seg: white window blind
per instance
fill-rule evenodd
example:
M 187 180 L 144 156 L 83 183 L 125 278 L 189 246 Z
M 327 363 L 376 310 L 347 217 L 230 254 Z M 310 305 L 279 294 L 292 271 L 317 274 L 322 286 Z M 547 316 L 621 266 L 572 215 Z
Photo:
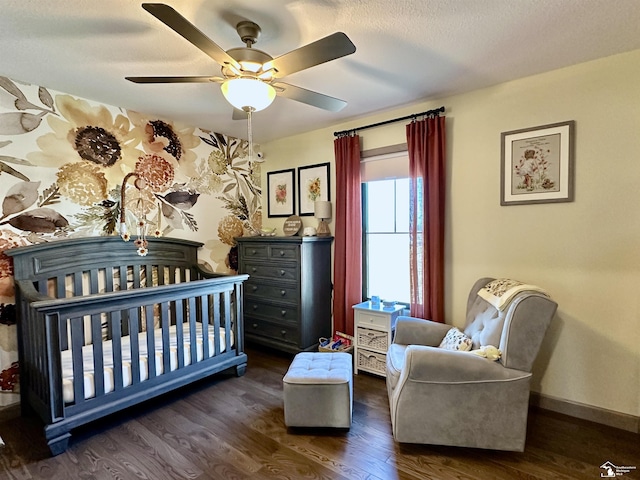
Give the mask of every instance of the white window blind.
M 360 169 L 361 167 L 361 181 L 364 183 L 377 180 L 401 178 L 409 178 L 408 155 L 408 151 L 402 151 L 366 157 L 361 158 Z

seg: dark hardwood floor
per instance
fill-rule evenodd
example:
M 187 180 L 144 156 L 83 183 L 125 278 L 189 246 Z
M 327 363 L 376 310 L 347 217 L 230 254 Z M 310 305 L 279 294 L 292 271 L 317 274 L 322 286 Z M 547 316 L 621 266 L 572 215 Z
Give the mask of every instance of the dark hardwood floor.
M 596 479 L 606 472 L 599 466 L 608 461 L 618 466 L 635 466 L 639 468 L 623 475 L 624 479 L 640 478 L 640 435 L 536 409 L 531 410 L 526 451 L 522 453 L 500 452 L 438 446 L 396 444 L 392 438 L 384 379 L 364 374 L 356 375 L 353 425 L 349 431 L 321 430 L 287 430 L 283 422 L 282 379 L 292 357 L 251 347 L 247 372 L 244 377 L 217 376 L 73 431 L 69 450 L 56 457 L 50 457 L 44 441 L 40 423 L 36 418 L 13 418 L 0 423 L 0 434 L 7 445 L 0 451 L 0 479 L 225 479 L 380 479 L 384 480 L 453 479 Z

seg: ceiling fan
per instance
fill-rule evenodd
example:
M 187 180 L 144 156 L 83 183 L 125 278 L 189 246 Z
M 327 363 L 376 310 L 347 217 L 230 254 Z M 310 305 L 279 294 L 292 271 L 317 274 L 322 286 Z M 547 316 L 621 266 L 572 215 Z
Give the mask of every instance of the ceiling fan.
M 143 3 L 141 7 L 201 50 L 221 66 L 222 77 L 214 76 L 190 76 L 124 77 L 135 83 L 174 83 L 207 82 L 220 83 L 225 98 L 237 109 L 250 113 L 268 107 L 277 95 L 336 113 L 347 105 L 345 101 L 280 81 L 283 77 L 320 64 L 354 53 L 357 48 L 344 33 L 338 32 L 275 58 L 264 52 L 251 47 L 256 43 L 261 30 L 257 24 L 249 21 L 241 21 L 236 27 L 237 32 L 246 46 L 225 51 L 169 5 L 158 3 Z M 254 92 L 257 97 L 252 97 L 250 91 Z

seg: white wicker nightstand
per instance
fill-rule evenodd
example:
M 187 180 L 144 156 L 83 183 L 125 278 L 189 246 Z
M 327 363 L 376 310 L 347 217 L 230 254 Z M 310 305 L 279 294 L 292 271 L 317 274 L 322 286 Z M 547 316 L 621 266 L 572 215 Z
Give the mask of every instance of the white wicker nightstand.
M 371 302 L 367 301 L 353 306 L 354 312 L 355 348 L 355 374 L 360 370 L 378 375 L 385 376 L 386 358 L 387 350 L 392 340 L 396 321 L 404 307 L 403 305 L 397 305 L 391 308 L 385 308 L 381 306 L 377 308 L 371 307 Z

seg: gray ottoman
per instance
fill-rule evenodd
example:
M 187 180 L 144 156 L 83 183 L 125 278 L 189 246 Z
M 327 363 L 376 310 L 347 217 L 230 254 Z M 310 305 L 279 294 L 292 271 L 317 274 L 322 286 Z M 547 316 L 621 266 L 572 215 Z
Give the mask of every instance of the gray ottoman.
M 285 425 L 292 427 L 323 427 L 350 428 L 352 416 L 353 380 L 352 369 L 352 355 L 343 352 L 327 353 L 302 352 L 295 356 L 283 380 Z

